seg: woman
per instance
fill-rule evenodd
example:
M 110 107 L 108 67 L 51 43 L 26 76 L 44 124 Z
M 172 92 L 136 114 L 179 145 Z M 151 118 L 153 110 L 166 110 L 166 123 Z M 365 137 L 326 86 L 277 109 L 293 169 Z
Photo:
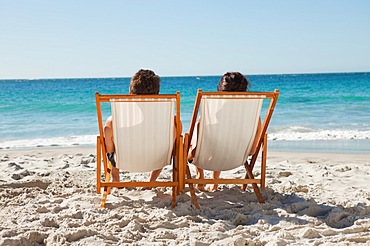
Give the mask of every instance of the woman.
M 250 86 L 250 83 L 247 78 L 238 72 L 228 72 L 223 75 L 217 87 L 217 91 L 222 92 L 243 92 L 247 91 Z M 196 128 L 193 135 L 190 145 L 188 156 L 188 161 L 191 163 L 194 157 L 196 150 L 197 135 L 199 124 L 199 119 L 195 126 Z M 218 188 L 218 184 L 209 184 L 205 186 L 205 188 L 203 184 L 198 184 L 196 188 L 199 190 L 203 190 L 214 191 Z M 196 166 L 196 178 L 200 179 L 204 179 L 204 170 Z M 219 179 L 221 171 L 212 171 L 212 179 Z M 253 144 L 250 154 L 251 156 L 255 153 L 257 145 L 256 138 Z M 257 135 L 258 137 L 261 127 L 261 121 L 259 120 L 257 131 Z

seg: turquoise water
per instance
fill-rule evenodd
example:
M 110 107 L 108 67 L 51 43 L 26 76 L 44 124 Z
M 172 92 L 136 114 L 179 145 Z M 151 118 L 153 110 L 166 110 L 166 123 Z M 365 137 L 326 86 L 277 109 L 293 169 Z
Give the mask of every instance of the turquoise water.
M 247 76 L 252 84 L 251 91 L 272 91 L 276 88 L 280 90 L 280 95 L 269 129 L 270 148 L 277 150 L 318 151 L 370 153 L 370 73 L 338 73 L 332 74 L 261 75 L 253 75 Z M 102 94 L 111 93 L 128 93 L 130 78 L 92 78 L 90 79 L 51 79 L 29 80 L 0 80 L 0 148 L 22 148 L 44 146 L 94 145 L 98 131 L 95 104 L 95 92 L 98 91 Z M 185 132 L 188 129 L 197 89 L 201 88 L 205 91 L 215 91 L 219 80 L 221 76 L 195 76 L 191 77 L 161 77 L 161 94 L 181 92 L 181 117 Z M 106 112 L 105 117 L 110 113 Z

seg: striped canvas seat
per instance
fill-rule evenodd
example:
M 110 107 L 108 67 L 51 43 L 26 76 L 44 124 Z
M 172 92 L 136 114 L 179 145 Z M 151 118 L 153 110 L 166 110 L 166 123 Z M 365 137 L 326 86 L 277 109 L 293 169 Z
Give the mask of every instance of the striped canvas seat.
M 158 99 L 154 100 L 136 101 L 112 99 L 111 101 L 114 142 L 116 147 L 117 167 L 121 170 L 133 172 L 147 172 L 159 169 L 171 163 L 172 152 L 174 144 L 174 133 L 175 129 L 174 118 L 174 110 L 176 106 L 176 98 L 171 99 Z
M 198 89 L 198 92 L 190 125 L 189 132 L 185 134 L 184 141 L 184 152 L 188 153 L 189 149 L 196 145 L 194 158 L 191 163 L 205 170 L 218 171 L 230 170 L 241 166 L 245 167 L 246 173 L 244 179 L 198 179 L 192 178 L 188 164 L 184 170 L 183 176 L 186 176 L 185 183 L 189 184 L 193 202 L 198 207 L 197 200 L 194 191 L 193 184 L 242 184 L 244 190 L 247 184 L 252 184 L 255 193 L 259 202 L 265 202 L 259 188 L 264 188 L 265 184 L 267 141 L 267 136 L 266 132 L 279 95 L 279 91 L 269 92 L 204 92 Z M 261 147 L 262 147 L 260 178 L 255 178 L 253 174 L 253 170 Z M 261 115 L 263 103 L 266 100 L 270 102 L 265 115 Z M 251 151 L 253 144 L 256 144 L 256 150 L 251 157 Z M 260 120 L 261 120 L 260 130 L 257 131 Z M 183 162 L 187 164 L 185 157 Z
M 193 164 L 205 170 L 222 171 L 233 169 L 244 164 L 252 147 L 257 130 L 258 122 L 263 99 L 250 99 L 247 104 L 242 98 L 233 100 L 208 96 L 203 96 L 200 108 L 201 119 L 199 126 L 199 133 L 195 132 L 198 136 L 196 146 L 198 146 L 194 158 Z
M 100 193 L 103 188 L 103 195 L 101 207 L 104 207 L 111 187 L 172 187 L 172 206 L 176 206 L 176 197 L 180 182 L 185 182 L 180 180 L 183 176 L 179 177 L 179 172 L 183 165 L 180 165 L 183 159 L 182 155 L 183 151 L 182 137 L 180 128 L 175 126 L 181 126 L 180 117 L 180 92 L 176 94 L 166 95 L 101 95 L 96 92 L 96 103 L 98 118 L 99 131 L 100 133 L 97 139 L 97 192 Z M 172 164 L 172 180 L 148 182 L 127 180 L 116 182 L 111 182 L 110 178 L 112 166 L 106 155 L 102 115 L 102 103 L 111 104 L 113 133 L 116 156 L 116 167 L 122 170 L 132 172 L 147 172 L 157 170 L 169 164 Z

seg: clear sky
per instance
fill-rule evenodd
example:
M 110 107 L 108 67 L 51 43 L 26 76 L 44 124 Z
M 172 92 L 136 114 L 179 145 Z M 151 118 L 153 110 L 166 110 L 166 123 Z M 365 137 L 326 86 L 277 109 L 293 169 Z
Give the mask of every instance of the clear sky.
M 190 0 L 186 1 L 166 0 L 122 0 L 118 1 L 76 0 L 53 1 L 47 0 L 0 0 L 0 79 L 39 78 L 127 77 L 131 77 L 140 67 L 152 69 L 161 76 L 204 75 L 220 75 L 227 71 L 239 71 L 245 74 L 264 74 L 342 72 L 370 71 L 370 0 L 312 0 L 308 1 L 292 0 L 259 1 L 251 0 Z

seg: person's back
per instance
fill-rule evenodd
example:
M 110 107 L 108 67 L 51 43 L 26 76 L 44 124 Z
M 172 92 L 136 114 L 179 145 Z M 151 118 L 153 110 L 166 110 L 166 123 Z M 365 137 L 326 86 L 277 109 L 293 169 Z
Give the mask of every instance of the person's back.
M 217 91 L 222 92 L 222 91 L 227 92 L 243 92 L 247 91 L 250 86 L 250 82 L 248 80 L 245 76 L 238 72 L 226 72 L 222 77 L 217 87 Z M 196 126 L 195 131 L 191 140 L 191 145 L 189 149 L 188 159 L 190 163 L 194 157 L 196 149 L 197 136 L 199 121 L 198 121 Z M 204 178 L 204 170 L 196 166 L 196 177 L 202 179 Z M 215 191 L 219 185 L 213 184 L 211 185 L 206 185 L 205 189 L 209 191 Z M 219 179 L 221 171 L 212 171 L 212 179 Z M 251 152 L 251 156 L 255 151 L 256 143 L 254 143 Z M 203 185 L 199 185 L 196 187 L 200 190 L 205 190 Z M 257 132 L 261 129 L 259 126 Z M 260 121 L 259 124 L 260 126 Z
M 160 77 L 153 72 L 154 71 L 141 69 L 135 73 L 130 82 L 130 94 L 146 95 L 155 94 L 159 94 L 160 86 Z M 105 144 L 108 158 L 112 165 L 112 177 L 113 181 L 119 181 L 119 171 L 116 165 L 114 157 L 115 149 L 113 136 L 112 123 L 112 115 L 106 121 L 104 128 Z

